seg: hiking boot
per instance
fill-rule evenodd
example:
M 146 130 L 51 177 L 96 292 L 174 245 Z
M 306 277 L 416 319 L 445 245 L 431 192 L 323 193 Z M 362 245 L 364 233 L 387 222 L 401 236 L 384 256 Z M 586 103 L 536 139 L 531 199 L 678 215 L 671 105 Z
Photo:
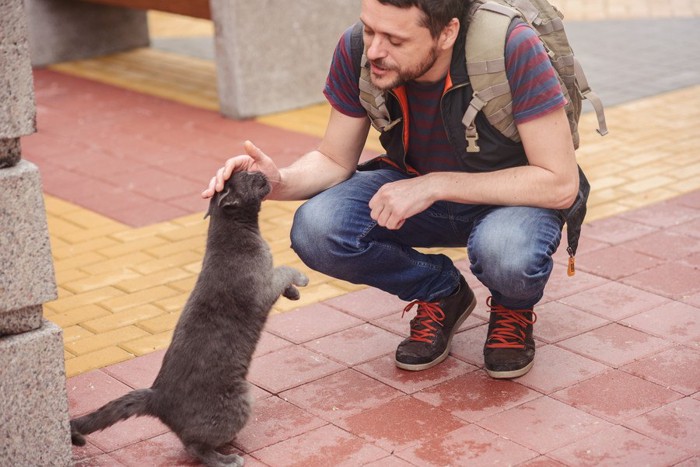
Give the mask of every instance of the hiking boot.
M 508 309 L 500 305 L 494 304 L 490 296 L 486 303 L 490 308 L 490 319 L 487 338 L 484 348 L 484 355 L 485 369 L 491 377 L 500 379 L 515 378 L 526 374 L 534 364 L 535 344 L 533 337 L 533 325 L 536 321 L 536 315 L 532 309 L 516 310 Z
M 460 276 L 460 283 L 458 289 L 451 295 L 437 302 L 426 302 L 417 300 L 410 303 L 404 308 L 404 314 L 417 304 L 418 309 L 416 316 L 410 322 L 411 335 L 399 344 L 396 351 L 395 363 L 397 367 L 415 372 L 433 367 L 446 359 L 449 353 L 453 336 L 460 326 L 464 322 L 476 305 L 476 298 L 463 277 Z

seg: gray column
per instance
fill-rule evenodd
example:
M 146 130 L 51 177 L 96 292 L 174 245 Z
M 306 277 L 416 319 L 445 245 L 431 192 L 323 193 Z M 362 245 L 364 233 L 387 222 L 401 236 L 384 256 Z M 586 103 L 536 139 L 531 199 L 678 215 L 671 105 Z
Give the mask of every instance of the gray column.
M 86 59 L 149 45 L 147 18 L 145 11 L 70 0 L 25 0 L 28 21 L 32 63 L 38 66 L 73 60 Z
M 21 159 L 20 137 L 34 132 L 36 115 L 23 0 L 1 0 L 0 5 L 0 421 L 0 463 L 4 465 L 68 466 L 72 462 L 62 335 L 60 327 L 42 319 L 42 307 L 45 302 L 55 299 L 57 294 L 39 172 L 36 166 Z
M 215 42 L 218 91 L 222 114 L 234 118 L 244 118 L 301 107 L 324 101 L 322 92 L 333 51 L 343 31 L 359 19 L 360 2 L 355 0 L 298 0 L 291 2 L 287 0 L 210 0 L 212 15 L 215 26 Z

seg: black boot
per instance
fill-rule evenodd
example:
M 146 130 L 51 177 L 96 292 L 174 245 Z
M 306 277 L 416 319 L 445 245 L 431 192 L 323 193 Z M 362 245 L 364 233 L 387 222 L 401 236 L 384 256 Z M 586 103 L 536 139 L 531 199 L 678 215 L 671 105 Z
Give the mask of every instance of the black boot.
M 533 325 L 536 321 L 536 315 L 532 309 L 512 310 L 493 303 L 490 296 L 486 304 L 491 307 L 488 335 L 484 348 L 484 355 L 485 369 L 491 377 L 500 379 L 515 378 L 526 374 L 534 364 L 535 344 L 533 337 Z
M 451 295 L 436 302 L 413 301 L 404 309 L 404 313 L 417 304 L 418 308 L 417 314 L 410 322 L 411 335 L 399 344 L 396 353 L 395 362 L 398 368 L 414 371 L 424 370 L 434 366 L 446 359 L 449 353 L 453 336 L 460 326 L 470 314 L 476 305 L 476 299 L 472 291 L 467 284 L 464 277 L 460 276 L 460 284 L 457 290 Z

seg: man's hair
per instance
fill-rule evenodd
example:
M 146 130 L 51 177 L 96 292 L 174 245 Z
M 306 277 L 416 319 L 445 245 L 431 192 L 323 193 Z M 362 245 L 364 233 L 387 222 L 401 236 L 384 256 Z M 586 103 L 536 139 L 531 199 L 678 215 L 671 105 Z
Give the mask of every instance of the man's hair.
M 432 37 L 436 39 L 454 17 L 462 21 L 467 10 L 470 0 L 378 0 L 381 4 L 394 6 L 407 9 L 415 6 L 424 13 L 421 26 L 425 27 L 429 30 Z

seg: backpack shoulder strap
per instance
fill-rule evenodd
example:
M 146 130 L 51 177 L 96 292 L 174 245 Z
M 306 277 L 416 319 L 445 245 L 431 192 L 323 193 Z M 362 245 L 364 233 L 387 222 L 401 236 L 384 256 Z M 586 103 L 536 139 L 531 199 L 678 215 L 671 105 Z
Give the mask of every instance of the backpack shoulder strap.
M 467 152 L 479 152 L 478 135 L 475 124 L 476 115 L 482 110 L 491 124 L 504 135 L 514 141 L 519 141 L 519 137 L 512 114 L 512 98 L 506 72 L 505 58 L 504 54 L 507 32 L 513 19 L 520 15 L 517 10 L 493 1 L 489 1 L 482 3 L 476 2 L 471 13 L 467 32 L 465 49 L 467 70 L 474 93 L 462 120 L 466 130 Z
M 401 118 L 392 121 L 386 103 L 385 96 L 385 92 L 375 86 L 371 83 L 369 64 L 364 47 L 362 35 L 363 29 L 362 23 L 358 22 L 354 27 L 351 36 L 351 51 L 355 68 L 359 68 L 359 99 L 362 106 L 366 110 L 372 126 L 380 132 L 387 131 L 400 122 Z

